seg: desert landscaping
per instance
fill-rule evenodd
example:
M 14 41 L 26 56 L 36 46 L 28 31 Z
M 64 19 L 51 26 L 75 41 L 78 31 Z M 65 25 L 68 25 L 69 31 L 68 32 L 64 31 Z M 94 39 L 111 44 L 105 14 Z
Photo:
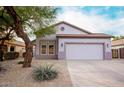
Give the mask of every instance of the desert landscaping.
M 67 64 L 64 62 L 60 62 L 53 60 L 33 60 L 32 65 L 32 67 L 28 68 L 22 68 L 22 65 L 20 65 L 17 63 L 21 60 L 20 59 L 16 60 L 13 60 L 1 62 L 3 68 L 7 69 L 0 72 L 0 87 L 61 87 L 59 86 L 64 87 L 68 87 L 72 86 L 72 84 L 70 76 L 67 68 Z M 35 81 L 32 77 L 32 72 L 34 68 L 45 64 L 54 64 L 54 68 L 57 69 L 58 73 L 59 73 L 57 78 L 53 80 L 45 81 L 40 81 L 42 82 Z

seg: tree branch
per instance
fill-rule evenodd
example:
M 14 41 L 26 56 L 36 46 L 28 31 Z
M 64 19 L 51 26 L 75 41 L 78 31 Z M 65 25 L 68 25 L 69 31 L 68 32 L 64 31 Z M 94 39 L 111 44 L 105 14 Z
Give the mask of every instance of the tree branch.
M 8 33 L 7 33 L 5 37 L 0 38 L 0 42 L 2 40 L 10 40 L 10 36 L 12 31 L 14 30 L 12 29 L 10 29 Z
M 7 11 L 8 14 L 12 17 L 14 21 L 15 29 L 14 30 L 18 37 L 22 38 L 24 40 L 26 47 L 25 46 L 26 52 L 26 54 L 25 54 L 23 67 L 30 67 L 31 65 L 33 51 L 32 47 L 33 48 L 32 44 L 28 36 L 23 30 L 23 28 L 20 16 L 17 14 L 14 8 L 15 7 L 9 6 L 4 6 L 4 7 Z

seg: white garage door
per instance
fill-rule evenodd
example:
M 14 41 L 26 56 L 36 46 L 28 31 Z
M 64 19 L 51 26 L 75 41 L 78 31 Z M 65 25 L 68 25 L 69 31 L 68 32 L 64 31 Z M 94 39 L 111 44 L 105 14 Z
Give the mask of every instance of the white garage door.
M 101 59 L 99 60 L 103 59 L 103 45 L 101 44 L 66 44 L 66 59 L 73 59 L 71 60 L 76 59 L 81 59 L 85 60 L 96 59 Z

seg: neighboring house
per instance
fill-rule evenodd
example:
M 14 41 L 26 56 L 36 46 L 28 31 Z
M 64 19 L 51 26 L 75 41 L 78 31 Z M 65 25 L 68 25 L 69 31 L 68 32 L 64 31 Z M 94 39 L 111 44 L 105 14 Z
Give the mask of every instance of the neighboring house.
M 113 58 L 123 58 L 124 60 L 124 39 L 121 39 L 117 40 L 113 40 L 112 43 L 112 54 Z
M 19 57 L 22 57 L 23 52 L 25 52 L 25 43 L 20 41 L 12 40 L 10 41 L 5 41 L 4 46 L 4 52 L 19 52 Z
M 37 38 L 36 41 L 35 57 L 38 59 L 53 59 L 70 60 L 107 60 L 112 59 L 111 52 L 111 36 L 106 34 L 100 33 L 92 33 L 90 32 L 75 26 L 69 23 L 65 22 L 62 21 L 54 25 L 56 29 L 56 33 L 48 36 Z
M 118 40 L 113 40 L 112 43 L 112 49 L 115 49 L 124 48 L 124 39 L 120 39 Z

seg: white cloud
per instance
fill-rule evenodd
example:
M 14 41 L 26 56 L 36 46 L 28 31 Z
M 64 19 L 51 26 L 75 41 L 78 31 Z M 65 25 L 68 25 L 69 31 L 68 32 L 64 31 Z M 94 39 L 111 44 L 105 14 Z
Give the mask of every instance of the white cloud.
M 70 7 L 65 7 L 63 8 L 64 12 L 58 15 L 58 20 L 61 21 L 66 21 L 77 26 L 90 31 L 92 32 L 99 33 L 105 33 L 115 35 L 124 35 L 124 17 L 120 17 L 120 19 L 113 19 L 115 20 L 109 19 L 106 17 L 109 15 L 99 15 L 95 12 L 97 11 L 93 11 L 89 14 L 78 8 Z

